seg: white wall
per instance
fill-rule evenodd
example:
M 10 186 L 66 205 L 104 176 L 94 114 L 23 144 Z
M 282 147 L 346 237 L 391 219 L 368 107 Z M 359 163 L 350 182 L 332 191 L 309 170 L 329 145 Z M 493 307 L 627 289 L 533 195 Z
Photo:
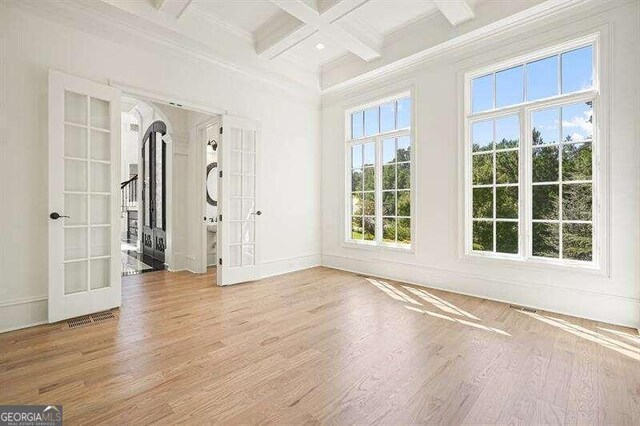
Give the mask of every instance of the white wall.
M 146 49 L 141 49 L 136 39 L 128 39 L 121 32 L 117 42 L 31 15 L 0 2 L 0 170 L 3 185 L 1 199 L 4 208 L 0 212 L 0 331 L 26 326 L 46 320 L 48 195 L 47 181 L 47 71 L 52 68 L 105 83 L 111 80 L 152 91 L 168 94 L 227 111 L 231 114 L 254 118 L 262 125 L 263 165 L 261 204 L 264 272 L 268 275 L 318 264 L 320 260 L 320 115 L 318 94 L 298 94 L 257 82 L 245 75 L 146 41 Z M 173 211 L 184 213 L 184 204 L 178 204 Z
M 134 124 L 140 125 L 138 117 L 136 115 L 128 113 L 122 113 L 121 128 L 121 175 L 120 179 L 122 183 L 130 178 L 129 171 L 129 166 L 132 164 L 138 164 L 139 160 L 138 151 L 138 139 L 140 136 L 140 130 L 136 131 L 130 131 L 130 125 Z
M 595 8 L 575 9 L 568 14 L 552 18 L 487 39 L 479 40 L 466 47 L 434 57 L 416 66 L 365 84 L 323 97 L 322 137 L 323 141 L 322 175 L 323 264 L 336 267 L 539 308 L 631 326 L 640 326 L 640 236 L 638 175 L 640 152 L 638 125 L 639 25 L 639 2 L 597 2 Z M 465 260 L 461 258 L 460 232 L 462 205 L 460 158 L 462 153 L 459 129 L 463 73 L 474 69 L 597 31 L 602 31 L 605 54 L 604 73 L 610 84 L 603 94 L 610 102 L 609 149 L 611 169 L 610 190 L 610 271 L 609 276 L 571 270 L 521 266 L 489 260 Z M 413 86 L 416 95 L 417 208 L 415 254 L 343 247 L 343 203 L 344 109 L 393 93 Z

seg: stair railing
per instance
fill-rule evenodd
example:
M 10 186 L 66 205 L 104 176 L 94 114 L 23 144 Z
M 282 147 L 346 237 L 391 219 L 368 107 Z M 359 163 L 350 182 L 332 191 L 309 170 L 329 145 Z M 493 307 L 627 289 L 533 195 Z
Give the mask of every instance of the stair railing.
M 138 186 L 138 175 L 136 174 L 131 178 L 127 181 L 121 182 L 121 210 L 124 211 L 128 210 L 132 208 L 137 207 L 138 195 L 137 184 Z

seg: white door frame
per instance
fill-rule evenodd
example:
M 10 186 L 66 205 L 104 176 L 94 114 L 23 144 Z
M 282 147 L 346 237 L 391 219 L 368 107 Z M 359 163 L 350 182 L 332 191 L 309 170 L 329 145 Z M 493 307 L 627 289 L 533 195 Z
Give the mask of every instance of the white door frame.
M 196 167 L 200 172 L 196 172 L 196 194 L 200 193 L 200 197 L 196 196 L 196 214 L 198 215 L 196 219 L 200 222 L 202 230 L 199 234 L 200 242 L 199 244 L 200 248 L 199 254 L 195 252 L 196 262 L 198 266 L 198 270 L 193 272 L 206 273 L 207 269 L 207 228 L 208 224 L 203 219 L 206 215 L 207 204 L 206 200 L 207 190 L 206 180 L 207 176 L 206 170 L 207 164 L 206 143 L 204 143 L 204 134 L 207 128 L 214 125 L 220 125 L 220 117 L 216 115 L 215 117 L 211 117 L 203 121 L 196 126 Z M 216 141 L 220 144 L 220 139 Z

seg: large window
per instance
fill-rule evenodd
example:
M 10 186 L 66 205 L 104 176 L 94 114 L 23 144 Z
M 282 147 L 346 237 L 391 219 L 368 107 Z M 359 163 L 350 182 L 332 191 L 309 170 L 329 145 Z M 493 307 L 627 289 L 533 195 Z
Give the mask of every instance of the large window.
M 411 170 L 412 158 L 412 135 L 411 131 L 412 115 L 411 99 L 408 93 L 386 99 L 369 106 L 358 108 L 347 113 L 346 157 L 348 166 L 346 207 L 346 242 L 406 248 L 411 246 L 412 212 Z
M 535 259 L 563 263 L 594 265 L 597 261 L 596 233 L 598 194 L 594 185 L 599 174 L 594 160 L 598 147 L 594 132 L 598 91 L 594 39 L 539 54 L 467 76 L 466 127 L 466 249 L 468 253 L 484 256 L 517 259 Z

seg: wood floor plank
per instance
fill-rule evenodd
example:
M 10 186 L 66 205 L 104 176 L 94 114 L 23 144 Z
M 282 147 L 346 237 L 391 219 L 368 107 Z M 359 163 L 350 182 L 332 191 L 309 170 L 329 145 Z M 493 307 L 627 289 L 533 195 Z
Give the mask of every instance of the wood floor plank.
M 123 306 L 115 312 L 117 319 L 70 330 L 64 323 L 45 325 L 0 335 L 0 403 L 62 404 L 67 422 L 87 424 L 219 423 L 230 424 L 395 424 L 420 423 L 637 424 L 640 419 L 640 338 L 635 330 L 544 312 L 529 313 L 515 310 L 502 303 L 324 268 L 311 269 L 226 288 L 215 286 L 215 269 L 200 275 L 183 272 L 155 272 L 123 278 Z

